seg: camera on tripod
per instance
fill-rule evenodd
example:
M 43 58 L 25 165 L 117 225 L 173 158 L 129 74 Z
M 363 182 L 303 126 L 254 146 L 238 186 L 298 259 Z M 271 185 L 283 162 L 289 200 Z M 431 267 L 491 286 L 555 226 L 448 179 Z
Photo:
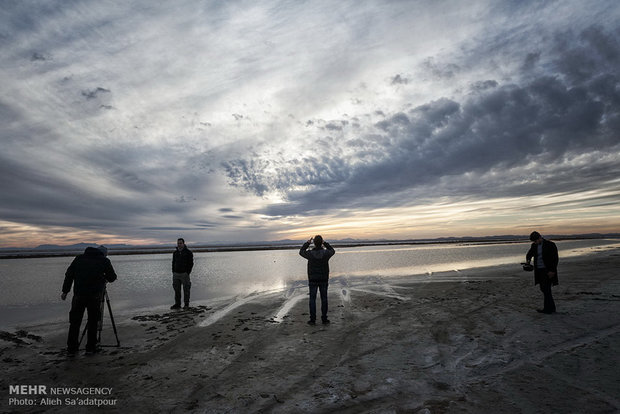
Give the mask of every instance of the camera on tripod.
M 100 308 L 100 316 L 98 321 L 97 332 L 97 345 L 101 347 L 120 347 L 120 341 L 118 335 L 117 330 L 112 311 L 109 297 L 107 291 L 107 287 L 104 287 L 103 293 L 101 297 Z M 101 345 L 101 335 L 103 328 L 103 322 L 105 306 L 106 302 L 113 330 L 116 340 L 116 345 Z M 83 339 L 86 334 L 88 327 L 88 322 L 83 331 L 80 339 L 78 345 L 80 345 Z

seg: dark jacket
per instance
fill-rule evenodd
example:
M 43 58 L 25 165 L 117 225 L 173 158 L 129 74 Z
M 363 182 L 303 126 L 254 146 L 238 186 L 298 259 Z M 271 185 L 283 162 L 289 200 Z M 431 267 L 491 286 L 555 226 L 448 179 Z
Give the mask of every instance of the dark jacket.
M 106 282 L 112 282 L 116 280 L 117 276 L 110 261 L 99 249 L 92 247 L 87 247 L 84 253 L 76 257 L 68 268 L 66 272 L 62 290 L 63 293 L 68 293 L 71 289 L 73 283 L 74 294 L 79 296 L 86 295 L 97 295 L 102 293 L 105 288 Z
M 193 266 L 193 253 L 185 246 L 182 250 L 176 249 L 173 254 L 172 267 L 172 272 L 177 273 L 187 273 L 188 275 L 191 273 Z
M 299 252 L 300 255 L 308 260 L 307 268 L 308 278 L 309 282 L 327 282 L 329 278 L 329 267 L 328 260 L 335 254 L 335 250 L 327 242 L 323 242 L 325 249 L 321 247 L 308 250 L 310 243 L 306 242 L 301 248 Z
M 555 272 L 555 276 L 550 279 L 553 285 L 558 285 L 558 273 L 557 269 L 559 261 L 558 251 L 556 246 L 553 242 L 543 238 L 542 247 L 542 258 L 547 272 Z M 535 284 L 541 283 L 540 282 L 537 270 L 538 252 L 538 246 L 536 243 L 532 243 L 531 247 L 526 255 L 526 259 L 528 262 L 534 257 L 535 280 Z M 545 274 L 544 277 L 548 277 Z

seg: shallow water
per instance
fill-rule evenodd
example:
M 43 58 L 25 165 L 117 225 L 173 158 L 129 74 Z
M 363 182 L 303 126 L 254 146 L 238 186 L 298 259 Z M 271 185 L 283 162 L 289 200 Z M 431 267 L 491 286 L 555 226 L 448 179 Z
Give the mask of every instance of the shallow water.
M 530 243 L 511 243 L 507 244 L 442 244 L 358 247 L 337 249 L 337 253 L 330 262 L 332 282 L 407 276 L 433 282 L 435 273 L 514 263 L 516 268 L 523 259 Z M 254 293 L 300 288 L 306 285 L 306 261 L 294 250 L 265 250 L 267 251 L 195 253 L 195 267 L 192 273 L 192 302 L 248 295 Z M 0 260 L 0 327 L 4 329 L 16 325 L 27 325 L 67 319 L 70 301 L 62 302 L 60 296 L 65 270 L 74 258 L 68 257 Z M 120 279 L 108 286 L 108 292 L 115 312 L 125 312 L 146 308 L 167 306 L 173 303 L 173 293 L 171 283 L 171 254 L 109 256 Z M 589 253 L 603 246 L 618 245 L 618 240 L 574 240 L 557 242 L 561 258 Z

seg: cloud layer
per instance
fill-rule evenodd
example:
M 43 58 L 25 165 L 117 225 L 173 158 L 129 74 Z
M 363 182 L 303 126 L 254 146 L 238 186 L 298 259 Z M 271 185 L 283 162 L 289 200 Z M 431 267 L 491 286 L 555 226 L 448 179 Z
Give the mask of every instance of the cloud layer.
M 138 1 L 115 4 L 87 1 L 8 4 L 0 16 L 0 138 L 3 148 L 0 157 L 0 225 L 4 230 L 0 246 L 93 239 L 147 242 L 174 240 L 180 233 L 195 241 L 272 239 L 297 236 L 316 227 L 337 236 L 422 237 L 515 231 L 515 222 L 571 231 L 620 229 L 620 190 L 618 184 L 620 157 L 620 8 L 613 2 L 475 2 L 459 8 L 451 2 L 308 2 L 197 2 L 188 0 L 169 5 Z M 555 210 L 554 223 L 543 223 L 542 205 Z M 414 217 L 427 217 L 418 230 L 405 225 Z M 488 218 L 477 214 L 483 202 Z
M 567 33 L 559 40 L 552 42 L 545 51 L 523 51 L 523 68 L 518 78 L 508 83 L 492 79 L 472 82 L 467 92 L 458 99 L 443 97 L 406 110 L 386 114 L 386 109 L 378 108 L 373 112 L 382 118 L 352 127 L 349 119 L 323 122 L 317 139 L 309 139 L 309 151 L 285 160 L 252 157 L 223 163 L 232 184 L 259 195 L 269 192 L 281 192 L 286 202 L 263 210 L 268 214 L 283 215 L 355 205 L 361 207 L 380 207 L 394 203 L 390 195 L 399 193 L 402 203 L 414 203 L 416 199 L 449 196 L 465 196 L 481 199 L 591 190 L 617 186 L 620 142 L 620 82 L 617 69 L 620 65 L 620 46 L 617 35 L 592 26 L 577 34 Z M 403 78 L 397 74 L 398 83 L 404 83 Z

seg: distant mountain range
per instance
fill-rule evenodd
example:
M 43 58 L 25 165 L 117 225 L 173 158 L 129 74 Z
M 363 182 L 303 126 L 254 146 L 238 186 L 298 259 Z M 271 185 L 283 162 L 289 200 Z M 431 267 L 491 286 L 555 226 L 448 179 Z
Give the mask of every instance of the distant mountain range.
M 444 237 L 429 239 L 359 239 L 347 238 L 329 241 L 334 245 L 345 246 L 403 244 L 478 242 L 507 242 L 528 241 L 528 235 L 498 235 L 479 237 L 472 236 L 456 237 Z M 241 242 L 227 242 L 191 243 L 190 247 L 195 251 L 228 250 L 248 250 L 293 248 L 302 244 L 305 240 L 284 239 L 275 241 Z M 0 248 L 0 257 L 25 256 L 50 256 L 74 254 L 82 252 L 88 247 L 98 247 L 97 243 L 79 243 L 70 245 L 43 244 L 33 248 L 21 248 L 17 247 L 5 248 Z M 171 251 L 175 248 L 174 244 L 150 245 L 105 244 L 112 254 L 155 253 Z M 620 238 L 620 233 L 590 233 L 586 234 L 564 235 L 544 235 L 553 240 L 582 239 Z

